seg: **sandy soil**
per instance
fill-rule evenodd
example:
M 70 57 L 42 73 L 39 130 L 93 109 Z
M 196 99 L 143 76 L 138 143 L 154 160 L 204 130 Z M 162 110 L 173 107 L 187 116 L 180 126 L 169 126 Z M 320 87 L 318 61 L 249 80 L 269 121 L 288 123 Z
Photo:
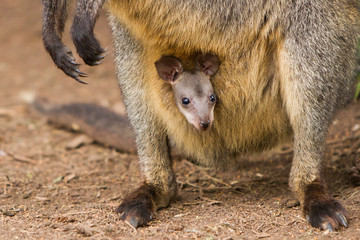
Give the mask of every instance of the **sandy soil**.
M 41 1 L 0 0 L 0 188 L 0 239 L 201 239 L 291 239 L 360 239 L 360 189 L 356 175 L 360 167 L 360 103 L 351 105 L 337 116 L 330 133 L 324 167 L 330 192 L 348 208 L 350 219 L 350 226 L 335 233 L 322 232 L 309 226 L 304 219 L 287 185 L 287 180 L 291 165 L 292 151 L 288 145 L 273 152 L 250 157 L 246 156 L 239 158 L 239 163 L 232 172 L 222 173 L 195 166 L 183 158 L 174 162 L 180 189 L 179 199 L 169 207 L 157 212 L 154 220 L 148 226 L 134 230 L 118 218 L 114 210 L 125 194 L 138 186 L 141 179 L 136 155 L 124 154 L 97 144 L 86 144 L 79 148 L 67 148 L 69 143 L 81 134 L 54 128 L 45 119 L 31 112 L 23 99 L 31 95 L 44 96 L 54 102 L 62 103 L 79 101 L 96 103 L 119 112 L 123 112 L 123 106 L 115 78 L 110 32 L 104 16 L 97 25 L 96 32 L 103 46 L 109 46 L 109 55 L 101 66 L 93 68 L 82 66 L 82 70 L 91 76 L 86 79 L 90 85 L 82 85 L 67 77 L 53 65 L 41 42 Z M 75 50 L 70 41 L 68 27 L 64 36 L 66 44 Z

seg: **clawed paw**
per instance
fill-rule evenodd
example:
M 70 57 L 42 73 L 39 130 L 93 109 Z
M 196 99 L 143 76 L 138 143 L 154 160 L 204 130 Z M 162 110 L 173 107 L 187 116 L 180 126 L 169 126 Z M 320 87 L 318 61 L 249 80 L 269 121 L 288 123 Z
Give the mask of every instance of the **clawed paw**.
M 326 199 L 328 200 L 319 201 L 312 203 L 311 206 L 306 206 L 305 211 L 306 218 L 309 223 L 314 227 L 320 228 L 322 230 L 327 230 L 331 232 L 335 231 L 337 229 L 341 226 L 348 227 L 347 215 L 345 210 L 343 206 L 339 202 L 334 199 Z
M 87 83 L 81 80 L 80 77 L 87 77 L 87 74 L 84 73 L 79 70 L 79 65 L 81 64 L 76 63 L 71 51 L 67 47 L 63 45 L 62 47 L 56 49 L 55 52 L 55 56 L 54 61 L 55 63 L 64 73 L 73 78 L 79 82 L 84 84 L 88 84 Z
M 125 221 L 133 227 L 136 228 L 140 227 L 144 225 L 151 220 L 152 220 L 153 216 L 152 212 L 151 211 L 146 205 L 147 204 L 140 203 L 136 203 L 134 204 L 122 204 L 114 211 L 117 213 L 121 214 L 120 218 Z
M 107 49 L 103 49 L 100 45 L 98 40 L 94 36 L 93 32 L 84 32 L 78 31 L 80 32 L 73 33 L 73 41 L 76 47 L 77 51 L 77 52 L 87 65 L 93 66 L 101 64 L 103 59 L 107 56 L 107 52 L 106 54 Z
M 121 219 L 125 221 L 133 227 L 136 228 L 144 225 L 148 222 L 153 219 L 153 212 L 155 208 L 154 203 L 155 191 L 153 187 L 149 185 L 145 184 L 136 190 L 124 198 L 124 199 L 120 205 L 114 212 L 121 214 Z

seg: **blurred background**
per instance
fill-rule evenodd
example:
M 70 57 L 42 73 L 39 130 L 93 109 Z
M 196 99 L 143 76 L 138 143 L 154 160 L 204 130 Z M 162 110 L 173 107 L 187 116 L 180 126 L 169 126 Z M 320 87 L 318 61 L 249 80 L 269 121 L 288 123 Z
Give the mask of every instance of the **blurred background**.
M 120 95 L 116 81 L 113 60 L 113 51 L 111 39 L 111 34 L 105 14 L 102 15 L 97 23 L 95 32 L 103 47 L 108 47 L 108 55 L 102 65 L 95 67 L 81 66 L 80 70 L 87 73 L 90 76 L 84 80 L 90 84 L 82 85 L 67 76 L 54 65 L 49 55 L 45 50 L 42 43 L 41 36 L 42 5 L 40 0 L 31 1 L 19 0 L 0 0 L 0 7 L 0 107 L 19 104 L 19 96 L 30 93 L 40 96 L 49 97 L 55 101 L 66 102 L 76 100 L 76 101 L 95 102 L 105 106 L 113 105 L 120 100 Z M 70 39 L 70 28 L 72 17 L 70 14 L 63 36 L 64 43 L 71 49 L 78 63 L 83 64 L 82 60 L 76 55 L 76 51 Z

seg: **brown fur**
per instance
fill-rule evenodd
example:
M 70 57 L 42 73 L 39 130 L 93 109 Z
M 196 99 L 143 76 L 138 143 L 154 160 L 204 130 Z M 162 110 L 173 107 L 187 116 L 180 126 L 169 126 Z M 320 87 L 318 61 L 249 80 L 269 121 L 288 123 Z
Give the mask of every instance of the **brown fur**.
M 154 194 L 145 187 L 140 191 L 149 193 L 125 198 L 119 209 L 131 219 L 139 217 L 136 213 L 139 207 L 132 207 L 134 203 L 149 197 L 155 205 L 154 209 L 167 206 L 176 194 L 176 186 L 169 146 L 170 140 L 189 157 L 195 159 L 201 164 L 212 166 L 229 166 L 237 154 L 264 150 L 290 139 L 294 139 L 294 158 L 290 176 L 290 186 L 303 205 L 304 211 L 313 226 L 331 230 L 344 223 L 345 215 L 340 203 L 327 195 L 324 184 L 317 188 L 316 181 L 321 178 L 321 166 L 328 127 L 337 109 L 349 101 L 354 81 L 353 77 L 357 55 L 357 47 L 360 31 L 359 22 L 360 18 L 358 2 L 354 0 L 298 0 L 294 1 L 280 0 L 251 0 L 237 1 L 199 0 L 195 1 L 151 0 L 109 0 L 105 4 L 110 13 L 110 22 L 113 32 L 116 53 L 115 58 L 118 78 L 130 121 L 135 131 L 139 158 L 147 184 L 156 189 Z M 216 120 L 210 130 L 201 133 L 192 128 L 177 110 L 171 89 L 159 79 L 153 63 L 163 55 L 174 55 L 184 60 L 184 66 L 189 69 L 193 68 L 191 60 L 194 52 L 210 52 L 218 56 L 222 64 L 212 83 L 216 94 L 220 99 L 215 111 Z M 143 205 L 141 212 L 148 212 L 153 209 Z M 321 192 L 315 195 L 312 189 L 317 189 Z
M 242 59 L 230 53 L 231 49 L 216 42 L 198 38 L 203 35 L 210 37 L 204 32 L 199 32 L 193 36 L 189 35 L 196 30 L 178 31 L 176 35 L 172 36 L 174 41 L 180 45 L 175 49 L 165 49 L 169 36 L 162 36 L 161 32 L 158 36 L 151 36 L 150 41 L 144 41 L 145 47 L 144 58 L 146 82 L 146 100 L 154 113 L 166 127 L 168 132 L 175 144 L 187 154 L 204 165 L 227 165 L 231 159 L 214 162 L 214 159 L 225 158 L 224 152 L 252 152 L 270 148 L 287 139 L 291 132 L 291 128 L 284 108 L 280 100 L 280 77 L 267 69 L 276 68 L 274 56 L 275 50 L 281 42 L 281 35 L 279 31 L 271 33 L 269 37 L 255 39 L 253 49 L 247 51 Z M 182 59 L 189 59 L 192 53 L 186 51 L 195 50 L 212 51 L 216 50 L 222 53 L 219 57 L 222 64 L 216 76 L 212 81 L 215 92 L 221 101 L 213 114 L 218 117 L 211 130 L 205 133 L 198 134 L 195 130 L 190 127 L 176 109 L 175 102 L 171 100 L 172 96 L 171 89 L 158 81 L 156 71 L 153 67 L 153 63 L 165 52 L 173 51 Z M 134 35 L 146 38 L 148 33 L 145 22 L 155 23 L 157 18 L 166 15 L 162 11 L 164 7 L 158 6 L 159 11 L 155 12 L 153 21 L 147 18 L 140 21 L 122 19 L 130 14 L 124 14 L 132 7 L 122 6 L 120 1 L 110 1 L 110 11 L 113 12 L 116 8 L 116 14 L 129 28 Z M 248 37 L 240 37 L 238 45 L 246 45 L 250 40 L 251 32 L 240 32 L 236 35 Z M 186 46 L 187 38 L 191 38 L 192 44 L 191 48 Z M 139 10 L 148 7 L 144 1 L 143 5 L 139 3 Z M 233 76 L 234 69 L 238 69 L 241 75 Z M 229 119 L 238 119 L 232 122 L 230 128 L 223 128 L 229 125 Z M 198 20 L 190 17 L 191 21 L 198 22 Z M 210 36 L 215 39 L 222 36 Z M 203 42 L 210 42 L 204 46 Z M 167 32 L 172 33 L 171 28 Z M 179 49 L 184 50 L 178 53 Z
M 346 102 L 350 93 L 359 28 L 356 24 L 360 16 L 354 1 L 339 0 L 335 2 L 302 0 L 293 2 L 283 1 L 246 1 L 242 2 L 228 1 L 224 6 L 215 1 L 193 1 L 177 3 L 170 1 L 139 1 L 135 4 L 130 1 L 109 1 L 108 8 L 113 16 L 111 23 L 113 27 L 117 57 L 118 79 L 128 102 L 128 110 L 132 111 L 135 95 L 129 87 L 127 78 L 138 81 L 137 88 L 142 90 L 143 97 L 139 101 L 148 103 L 147 107 L 141 115 L 146 116 L 153 129 L 166 132 L 172 141 L 190 157 L 205 165 L 216 166 L 231 165 L 232 156 L 239 153 L 258 151 L 272 147 L 294 136 L 295 156 L 290 178 L 290 185 L 303 204 L 306 197 L 306 187 L 319 177 L 321 172 L 321 163 L 327 128 L 337 107 Z M 191 53 L 196 51 L 211 52 L 219 56 L 222 65 L 212 82 L 216 93 L 221 100 L 215 111 L 216 121 L 210 131 L 200 134 L 189 127 L 176 110 L 169 88 L 158 82 L 152 64 L 163 53 L 176 55 L 183 59 L 191 59 Z M 149 181 L 162 186 L 169 181 L 164 178 L 155 177 L 160 172 L 167 176 L 172 174 L 169 163 L 157 155 L 158 160 L 152 160 L 146 155 L 152 153 L 144 144 L 144 151 L 139 153 L 141 162 L 145 165 L 143 172 Z M 132 71 L 120 55 L 124 53 L 122 49 L 144 70 L 143 76 L 130 73 L 123 77 L 124 71 Z M 335 218 L 329 226 L 337 227 Z M 133 123 L 136 129 L 138 120 L 133 118 Z M 137 138 L 146 139 L 146 135 L 140 134 Z M 130 40 L 136 44 L 129 45 Z M 186 19 L 187 24 L 181 19 Z

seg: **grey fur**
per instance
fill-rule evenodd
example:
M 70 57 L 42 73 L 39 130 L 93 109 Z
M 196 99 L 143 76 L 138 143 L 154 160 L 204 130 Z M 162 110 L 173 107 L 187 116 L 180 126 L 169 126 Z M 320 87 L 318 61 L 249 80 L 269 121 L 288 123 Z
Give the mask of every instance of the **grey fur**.
M 304 213 L 312 225 L 323 229 L 327 225 L 329 230 L 335 229 L 340 225 L 344 225 L 345 211 L 340 204 L 326 193 L 324 183 L 321 178 L 321 165 L 328 128 L 337 109 L 349 101 L 353 87 L 357 48 L 360 31 L 358 1 L 352 0 L 293 0 L 242 0 L 203 0 L 185 1 L 165 0 L 131 1 L 109 0 L 110 22 L 113 32 L 117 75 L 130 121 L 135 131 L 139 157 L 145 179 L 144 185 L 125 198 L 118 210 L 126 221 L 137 227 L 150 220 L 150 211 L 167 206 L 176 195 L 176 183 L 169 151 L 169 139 L 181 148 L 185 154 L 202 164 L 212 166 L 231 165 L 231 159 L 240 153 L 261 151 L 272 147 L 294 136 L 294 158 L 290 176 L 290 185 L 303 206 Z M 217 120 L 211 130 L 199 133 L 184 124 L 184 118 L 174 111 L 175 105 L 171 91 L 156 81 L 157 76 L 152 63 L 163 54 L 172 54 L 188 60 L 194 52 L 210 52 L 218 56 L 222 64 L 218 73 L 212 81 L 216 93 L 221 99 L 215 110 Z
M 275 49 L 273 53 L 277 58 L 275 63 L 269 60 L 269 64 L 276 64 L 268 69 L 269 74 L 274 71 L 262 90 L 259 84 L 258 92 L 266 93 L 277 86 L 280 90 L 271 97 L 272 101 L 262 101 L 262 95 L 253 91 L 254 97 L 249 97 L 250 106 L 245 107 L 244 114 L 248 115 L 257 109 L 256 105 L 277 103 L 283 106 L 281 112 L 270 116 L 270 120 L 285 114 L 294 133 L 294 159 L 290 177 L 290 185 L 303 204 L 306 187 L 321 177 L 321 164 L 328 127 L 332 120 L 336 109 L 350 99 L 356 58 L 356 48 L 359 35 L 358 22 L 353 22 L 347 17 L 343 6 L 355 5 L 355 1 L 312 1 L 308 0 L 288 1 L 214 1 L 154 1 L 150 8 L 138 10 L 139 22 L 147 23 L 147 30 L 152 33 L 159 31 L 164 39 L 159 45 L 153 44 L 161 52 L 172 48 L 174 52 L 182 48 L 192 50 L 210 51 L 222 57 L 224 62 L 232 62 L 234 74 L 238 74 L 236 68 L 254 48 L 256 40 L 269 36 L 278 29 L 284 42 L 281 49 Z M 115 18 L 111 17 L 116 53 L 116 63 L 119 81 L 133 126 L 137 134 L 137 141 L 139 149 L 139 156 L 147 182 L 158 187 L 161 192 L 155 199 L 156 208 L 166 206 L 175 192 L 174 176 L 171 166 L 171 162 L 165 142 L 168 135 L 173 138 L 151 107 L 143 97 L 147 91 L 144 82 L 148 78 L 137 70 L 144 68 L 143 57 L 147 43 L 145 39 L 140 39 L 125 26 L 120 24 Z M 205 147 L 215 139 L 208 139 L 203 145 L 206 149 L 198 160 L 209 165 L 217 164 L 225 161 L 244 149 L 234 149 L 218 140 L 214 148 Z M 147 14 L 152 9 L 167 9 L 169 16 L 164 22 L 153 22 Z M 272 147 L 284 137 L 280 135 L 269 142 L 248 142 L 249 149 L 259 149 L 255 146 Z M 251 26 L 254 35 L 254 40 L 245 45 L 235 39 L 246 33 L 246 26 Z M 173 37 L 177 19 L 188 19 L 193 16 L 199 17 L 190 21 L 196 22 L 198 31 L 194 33 L 190 24 L 182 23 Z M 214 89 L 220 91 L 238 91 L 242 94 L 243 89 L 219 89 Z M 233 108 L 241 108 L 241 102 L 235 102 Z M 251 122 L 243 122 L 242 128 L 246 129 Z M 282 66 L 280 60 L 287 61 L 288 68 Z M 198 156 L 193 152 L 189 152 L 190 157 Z M 231 119 L 229 114 L 229 123 L 240 119 Z M 284 123 L 284 131 L 289 133 Z M 355 14 L 358 20 L 358 9 Z M 217 144 L 224 144 L 221 148 Z M 165 178 L 158 174 L 165 174 Z

